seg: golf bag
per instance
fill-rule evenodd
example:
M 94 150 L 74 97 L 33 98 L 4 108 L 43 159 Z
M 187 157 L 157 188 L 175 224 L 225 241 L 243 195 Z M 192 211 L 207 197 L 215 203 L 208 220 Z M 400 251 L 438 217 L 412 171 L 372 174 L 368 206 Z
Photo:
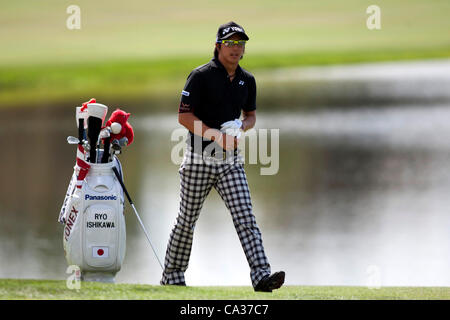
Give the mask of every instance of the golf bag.
M 103 150 L 99 149 L 89 152 L 85 148 L 89 148 L 87 141 L 83 141 L 86 117 L 91 118 L 89 111 L 91 104 L 87 103 L 88 110 L 81 108 L 77 108 L 77 118 L 79 129 L 79 142 L 77 152 L 77 160 L 61 210 L 58 221 L 64 225 L 63 242 L 65 257 L 68 265 L 75 265 L 80 268 L 82 280 L 90 281 L 113 282 L 116 274 L 121 268 L 124 259 L 126 248 L 126 229 L 124 213 L 124 194 L 121 186 L 112 168 L 115 167 L 123 180 L 122 168 L 118 159 L 114 154 L 110 157 L 111 161 L 104 163 L 92 163 L 86 159 L 89 154 L 91 160 L 94 156 L 98 159 L 102 157 Z M 99 141 L 98 133 L 89 139 Z M 94 103 L 95 111 L 98 115 L 99 105 Z M 94 123 L 94 121 L 88 121 L 88 131 L 90 123 Z M 100 131 L 98 124 L 96 131 Z M 100 125 L 104 122 L 102 118 Z

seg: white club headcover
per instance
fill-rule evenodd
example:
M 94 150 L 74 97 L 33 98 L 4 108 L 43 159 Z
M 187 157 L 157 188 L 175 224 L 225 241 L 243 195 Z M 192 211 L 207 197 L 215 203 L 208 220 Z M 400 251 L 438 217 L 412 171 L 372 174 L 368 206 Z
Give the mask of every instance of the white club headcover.
M 88 106 L 88 117 L 95 117 L 101 119 L 103 124 L 105 118 L 108 111 L 108 107 L 102 104 L 96 103 L 90 103 L 86 106 Z
M 79 119 L 84 119 L 84 124 L 85 130 L 87 127 L 87 122 L 88 112 L 86 108 L 84 111 L 81 111 L 82 107 L 76 107 L 76 123 L 78 128 L 79 123 Z

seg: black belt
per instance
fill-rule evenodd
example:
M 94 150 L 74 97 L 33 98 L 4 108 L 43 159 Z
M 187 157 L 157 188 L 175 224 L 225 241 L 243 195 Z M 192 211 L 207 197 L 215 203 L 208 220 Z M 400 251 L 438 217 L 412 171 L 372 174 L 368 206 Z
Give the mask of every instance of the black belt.
M 203 137 L 197 136 L 189 132 L 187 141 L 188 147 L 191 152 L 196 154 L 203 155 L 206 148 L 212 144 L 216 144 L 214 147 L 209 147 L 213 149 L 210 154 L 208 152 L 208 156 L 216 157 L 216 153 L 218 153 L 217 155 L 223 154 L 223 158 L 233 155 L 235 156 L 239 153 L 237 148 L 231 151 L 226 151 L 217 144 L 213 141 L 209 140 L 204 140 Z M 197 144 L 195 144 L 195 140 L 197 140 Z

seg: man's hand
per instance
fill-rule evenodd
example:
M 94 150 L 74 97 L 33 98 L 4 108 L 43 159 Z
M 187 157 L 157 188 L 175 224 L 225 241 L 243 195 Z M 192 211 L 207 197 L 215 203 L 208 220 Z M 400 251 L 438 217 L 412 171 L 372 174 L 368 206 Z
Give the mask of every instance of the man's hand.
M 192 113 L 187 112 L 185 113 L 179 113 L 179 123 L 185 127 L 191 132 L 195 134 L 203 137 L 210 140 L 214 140 L 223 149 L 227 151 L 236 149 L 238 144 L 238 138 L 228 134 L 221 130 L 212 129 L 207 126 L 197 117 Z M 201 124 L 196 131 L 194 123 L 196 122 Z M 235 123 L 235 127 L 236 125 L 239 123 Z
M 234 120 L 228 121 L 224 123 L 221 125 L 221 129 L 241 129 L 242 125 L 242 121 L 238 119 L 236 119 Z
M 221 127 L 220 131 L 227 134 L 228 135 L 236 137 L 238 139 L 241 137 L 242 121 L 238 119 L 233 120 L 229 121 L 228 121 L 222 124 Z

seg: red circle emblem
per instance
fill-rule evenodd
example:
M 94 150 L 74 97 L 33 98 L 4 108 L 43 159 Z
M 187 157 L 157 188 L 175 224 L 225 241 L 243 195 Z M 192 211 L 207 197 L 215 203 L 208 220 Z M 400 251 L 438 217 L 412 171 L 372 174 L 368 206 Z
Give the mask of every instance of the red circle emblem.
M 98 249 L 97 253 L 100 257 L 101 256 L 104 254 L 104 250 L 102 249 Z

